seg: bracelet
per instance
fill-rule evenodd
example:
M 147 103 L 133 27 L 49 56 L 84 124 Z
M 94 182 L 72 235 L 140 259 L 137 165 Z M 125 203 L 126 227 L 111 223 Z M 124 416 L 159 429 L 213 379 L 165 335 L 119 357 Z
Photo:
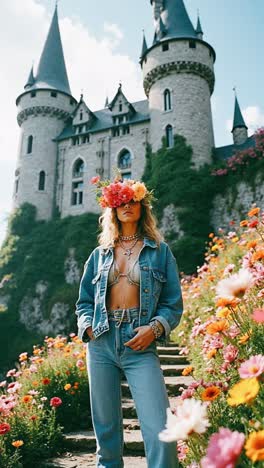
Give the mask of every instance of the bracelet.
M 155 321 L 149 322 L 149 326 L 152 328 L 155 338 L 156 339 L 160 337 L 163 333 L 164 329 L 162 325 L 158 320 L 153 320 Z

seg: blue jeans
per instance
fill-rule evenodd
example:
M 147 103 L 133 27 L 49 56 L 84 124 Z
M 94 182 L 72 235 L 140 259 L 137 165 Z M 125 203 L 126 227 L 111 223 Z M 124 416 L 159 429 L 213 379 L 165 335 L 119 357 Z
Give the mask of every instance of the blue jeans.
M 97 462 L 97 468 L 123 468 L 123 424 L 121 398 L 121 370 L 123 371 L 127 379 L 135 405 L 143 437 L 146 456 L 149 468 L 178 468 L 177 447 L 176 442 L 166 443 L 159 440 L 158 433 L 165 428 L 166 418 L 166 408 L 170 406 L 166 388 L 155 341 L 142 351 L 136 351 L 123 344 L 137 334 L 133 329 L 138 326 L 139 308 L 130 308 L 130 322 L 119 322 L 109 319 L 109 330 L 87 344 L 87 362 L 92 420 L 97 444 L 96 458 Z

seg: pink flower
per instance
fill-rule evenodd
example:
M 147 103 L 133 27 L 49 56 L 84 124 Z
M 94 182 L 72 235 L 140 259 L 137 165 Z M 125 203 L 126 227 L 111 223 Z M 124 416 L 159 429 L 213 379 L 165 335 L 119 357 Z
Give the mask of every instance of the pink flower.
M 95 176 L 91 178 L 90 183 L 94 185 L 98 183 L 100 179 L 100 176 Z
M 10 425 L 7 423 L 4 423 L 0 424 L 0 435 L 3 435 L 9 432 L 11 429 Z
M 234 468 L 242 450 L 245 439 L 245 435 L 236 431 L 233 432 L 227 428 L 221 427 L 218 433 L 215 433 L 210 437 L 208 446 L 206 456 L 202 458 L 201 463 L 201 468 Z
M 228 344 L 224 350 L 223 348 L 223 355 L 225 362 L 231 363 L 232 362 L 235 360 L 238 354 L 238 348 L 232 345 L 232 344 Z
M 252 356 L 251 358 L 241 364 L 240 368 L 238 370 L 239 373 L 241 378 L 248 378 L 260 376 L 264 371 L 264 356 L 260 354 L 258 355 Z
M 54 397 L 50 399 L 50 406 L 54 407 L 58 407 L 62 404 L 62 400 L 58 397 Z
M 256 321 L 258 323 L 264 323 L 264 309 L 254 309 L 252 317 L 254 321 Z
M 85 365 L 84 361 L 82 359 L 78 359 L 80 360 L 77 360 L 76 365 L 78 368 L 83 368 Z
M 20 383 L 16 382 L 13 382 L 9 384 L 7 390 L 8 393 L 14 393 L 19 390 L 22 386 Z

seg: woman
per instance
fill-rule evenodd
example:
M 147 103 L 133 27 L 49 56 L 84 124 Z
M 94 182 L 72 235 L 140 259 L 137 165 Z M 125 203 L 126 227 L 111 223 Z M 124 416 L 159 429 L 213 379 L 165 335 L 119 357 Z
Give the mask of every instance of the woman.
M 146 456 L 149 468 L 177 468 L 178 464 L 175 443 L 164 443 L 159 440 L 158 435 L 164 428 L 166 423 L 166 408 L 170 406 L 155 341 L 164 342 L 174 328 L 179 324 L 183 307 L 180 283 L 176 261 L 169 247 L 163 240 L 156 226 L 156 222 L 151 210 L 151 202 L 153 195 L 143 183 L 125 179 L 116 178 L 113 183 L 100 181 L 99 177 L 94 177 L 91 182 L 96 185 L 97 199 L 105 211 L 99 219 L 102 229 L 99 239 L 99 245 L 91 254 L 85 264 L 75 312 L 78 317 L 78 336 L 87 344 L 87 363 L 89 383 L 92 420 L 97 442 L 97 468 L 123 468 L 123 428 L 121 398 L 121 380 L 123 371 L 127 379 L 136 407 L 144 442 Z

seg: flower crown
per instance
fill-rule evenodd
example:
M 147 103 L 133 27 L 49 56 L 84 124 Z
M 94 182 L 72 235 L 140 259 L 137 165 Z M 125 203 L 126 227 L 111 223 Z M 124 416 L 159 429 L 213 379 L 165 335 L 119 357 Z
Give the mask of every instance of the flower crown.
M 90 181 L 91 184 L 95 185 L 96 196 L 96 200 L 102 208 L 115 208 L 120 206 L 131 201 L 138 202 L 144 198 L 149 204 L 154 198 L 153 191 L 148 190 L 143 182 L 137 181 L 130 179 L 123 179 L 120 171 L 116 176 L 113 182 L 106 180 L 102 181 L 99 176 L 92 177 Z

